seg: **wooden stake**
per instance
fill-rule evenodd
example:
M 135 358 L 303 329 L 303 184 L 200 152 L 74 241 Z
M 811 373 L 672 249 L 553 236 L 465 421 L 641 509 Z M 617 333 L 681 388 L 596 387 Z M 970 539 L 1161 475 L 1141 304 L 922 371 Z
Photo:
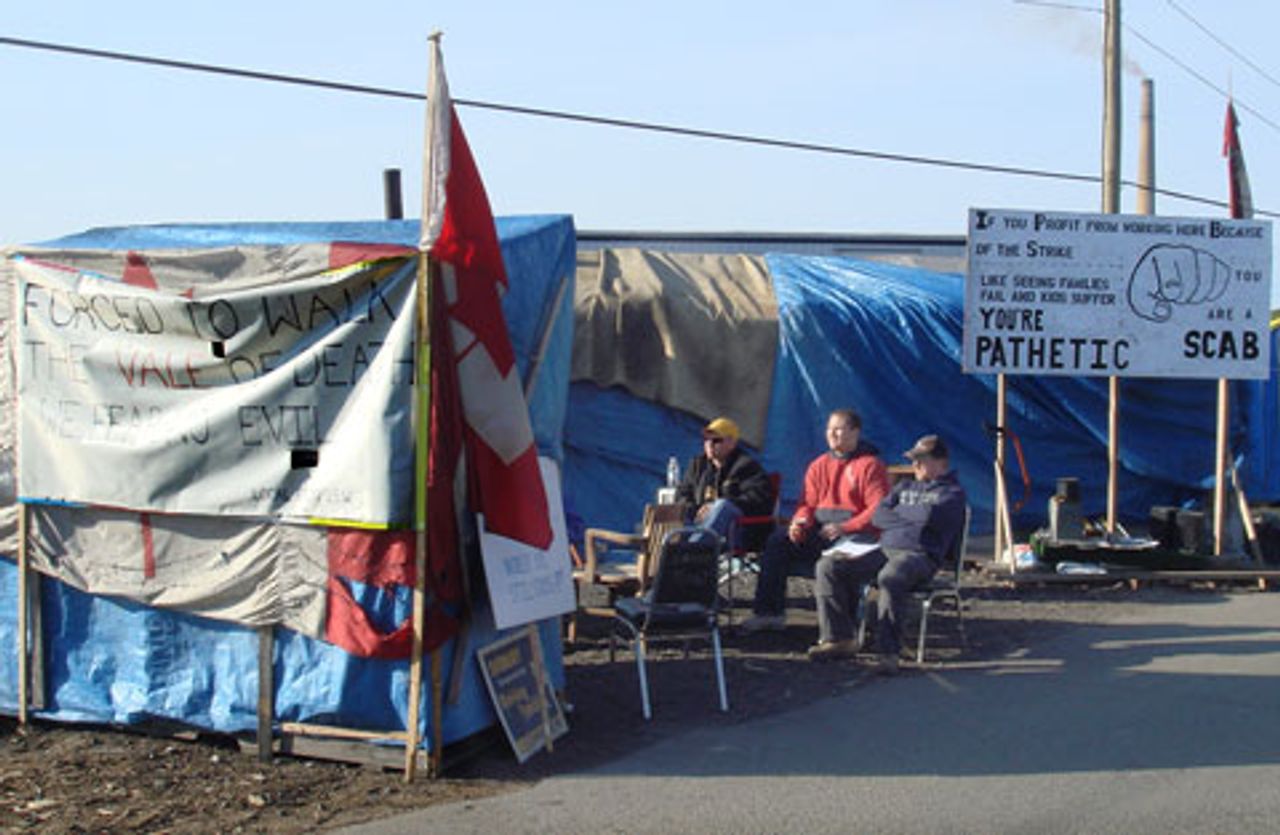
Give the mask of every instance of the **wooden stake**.
M 1233 465 L 1230 471 L 1232 486 L 1237 496 L 1238 506 L 1247 540 L 1251 553 L 1255 561 L 1261 566 L 1264 562 L 1264 557 L 1253 520 L 1247 498 L 1240 484 L 1236 467 Z
M 1106 525 L 1109 533 L 1116 532 L 1118 495 L 1119 418 L 1120 408 L 1119 378 L 1112 376 L 1108 378 L 1109 388 L 1108 433 L 1108 475 Z
M 438 778 L 441 774 L 443 746 L 443 695 L 442 676 L 443 660 L 441 650 L 437 649 L 431 653 L 431 723 L 432 741 L 429 759 L 429 777 Z
M 552 716 L 552 707 L 547 697 L 545 662 L 541 642 L 541 636 L 536 623 L 530 623 L 527 628 L 529 632 L 533 649 L 533 658 L 536 682 L 542 707 L 542 726 L 544 734 L 544 742 L 547 752 L 552 752 L 554 748 L 551 724 Z
M 1213 512 L 1214 556 L 1221 556 L 1224 547 L 1226 498 L 1225 491 L 1225 470 L 1228 454 L 1229 386 L 1227 378 L 1219 378 L 1217 386 L 1217 402 L 1215 444 Z
M 259 644 L 259 681 L 257 715 L 258 724 L 257 731 L 258 761 L 266 763 L 272 760 L 274 690 L 274 626 L 264 626 L 258 628 Z
M 1005 481 L 1003 471 L 997 464 L 995 468 L 995 476 L 998 513 L 996 522 L 998 531 L 1002 530 L 1008 545 L 1009 556 L 1008 561 L 1011 574 L 1016 567 L 1016 558 L 1014 554 L 1014 537 L 1011 522 L 1011 516 L 1008 509 Z M 996 554 L 997 563 L 1003 559 L 1003 554 Z
M 996 380 L 996 423 L 997 429 L 995 455 L 995 470 L 1001 477 L 995 496 L 995 525 L 993 562 L 998 565 L 1004 560 L 1005 546 L 1009 545 L 1012 557 L 1012 542 L 1004 543 L 1004 528 L 1001 521 L 1007 513 L 1007 498 L 1003 485 L 1002 477 L 1005 461 L 1005 441 L 1004 430 L 1006 419 L 1006 406 L 1007 386 L 1005 374 L 999 373 Z M 1010 570 L 1014 568 L 1012 560 L 1010 560 Z

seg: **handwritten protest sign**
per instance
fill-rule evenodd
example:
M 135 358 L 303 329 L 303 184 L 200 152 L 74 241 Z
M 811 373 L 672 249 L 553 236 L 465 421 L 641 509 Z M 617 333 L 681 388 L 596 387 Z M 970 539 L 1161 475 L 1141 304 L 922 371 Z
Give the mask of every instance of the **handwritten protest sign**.
M 487 585 L 496 626 L 503 628 L 529 623 L 571 611 L 576 607 L 572 568 L 561 496 L 559 470 L 554 460 L 540 457 L 539 462 L 553 533 L 552 544 L 544 550 L 487 531 L 480 515 L 481 547 Z
M 498 716 L 519 762 L 523 763 L 531 756 L 568 731 L 563 712 L 548 683 L 537 629 L 531 625 L 478 650 L 477 659 Z
M 963 368 L 966 372 L 1095 376 L 1265 379 L 1269 374 L 1269 306 L 1271 279 L 1271 223 L 1264 221 L 975 209 L 970 214 L 964 330 Z
M 17 261 L 16 339 L 20 445 L 19 488 L 25 499 L 79 502 L 178 513 L 331 518 L 373 523 L 393 523 L 411 483 L 413 459 L 393 452 L 411 448 L 410 404 L 413 379 L 412 260 L 391 258 L 318 271 L 283 282 L 243 280 L 181 295 L 139 288 L 90 272 L 24 258 Z

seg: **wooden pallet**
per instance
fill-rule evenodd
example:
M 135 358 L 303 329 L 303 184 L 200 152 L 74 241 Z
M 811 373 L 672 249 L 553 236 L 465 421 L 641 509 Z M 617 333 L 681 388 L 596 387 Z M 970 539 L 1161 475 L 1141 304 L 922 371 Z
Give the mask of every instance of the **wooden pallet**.
M 1280 585 L 1280 569 L 1215 569 L 1175 571 L 1167 570 L 1109 569 L 1106 574 L 1060 574 L 1044 571 L 1031 571 L 1010 573 L 1006 566 L 987 565 L 983 571 L 987 576 L 1009 587 L 1080 585 L 1107 585 L 1122 582 L 1136 589 L 1145 585 L 1158 584 L 1256 585 L 1260 590 L 1267 591 Z

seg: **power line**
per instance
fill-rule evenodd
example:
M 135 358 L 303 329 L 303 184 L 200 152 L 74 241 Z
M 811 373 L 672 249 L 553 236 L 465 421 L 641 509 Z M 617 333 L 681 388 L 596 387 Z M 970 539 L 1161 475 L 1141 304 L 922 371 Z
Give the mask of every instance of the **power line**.
M 1215 84 L 1180 60 L 1171 53 L 1130 27 L 1126 26 L 1131 34 L 1178 66 L 1211 89 L 1218 93 L 1225 99 L 1232 100 L 1240 109 L 1248 112 L 1273 129 L 1280 133 L 1280 125 L 1268 118 L 1251 106 L 1234 98 L 1228 91 Z
M 259 80 L 286 83 L 349 92 L 409 99 L 425 100 L 425 94 L 330 81 L 298 76 L 264 72 L 200 63 L 183 61 L 83 47 L 0 36 L 0 45 L 4 45 L 134 63 Z
M 1280 86 L 1280 82 L 1266 71 L 1208 28 L 1173 0 L 1167 0 L 1167 4 L 1224 49 L 1237 58 L 1274 85 Z
M 455 98 L 454 105 L 516 114 L 744 144 L 980 172 L 1097 184 L 1101 182 L 1101 177 L 1096 175 L 857 149 L 839 146 L 692 128 L 539 108 Z M 0 45 L 10 46 L 176 69 L 297 85 L 359 94 L 425 101 L 424 93 L 325 80 L 312 77 L 267 72 L 61 44 L 0 36 Z M 1228 207 L 1226 202 L 1157 187 L 1156 194 L 1214 207 Z M 1280 214 L 1255 209 L 1255 214 L 1276 217 Z M 1123 180 L 1121 185 L 1136 186 L 1135 182 Z
M 1240 110 L 1247 112 L 1274 130 L 1280 133 L 1280 125 L 1268 118 L 1255 108 L 1233 97 L 1230 92 L 1222 88 L 1197 71 L 1170 51 L 1159 45 L 1126 22 L 1122 22 L 1123 29 L 1216 93 L 1224 98 L 1233 100 Z M 1015 4 L 1101 14 L 1105 12 L 1101 8 L 1051 0 L 1012 0 Z M 1171 0 L 1166 1 L 1226 49 L 1269 79 L 1265 71 L 1255 65 L 1184 12 Z

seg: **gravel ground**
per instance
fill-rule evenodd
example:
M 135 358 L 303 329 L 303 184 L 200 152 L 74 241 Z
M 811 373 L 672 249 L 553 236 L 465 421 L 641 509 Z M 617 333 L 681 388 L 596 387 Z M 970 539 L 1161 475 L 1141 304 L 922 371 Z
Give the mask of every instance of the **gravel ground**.
M 446 777 L 404 784 L 401 774 L 364 766 L 284 758 L 264 766 L 226 737 L 199 737 L 189 742 L 108 728 L 32 724 L 22 729 L 11 719 L 0 719 L 0 827 L 5 832 L 77 833 L 88 832 L 311 832 L 378 818 L 438 803 L 462 801 L 512 789 L 547 776 L 581 771 L 657 741 L 709 724 L 736 724 L 840 693 L 870 677 L 871 656 L 833 663 L 811 663 L 804 653 L 817 634 L 808 581 L 792 579 L 788 630 L 781 633 L 748 635 L 729 627 L 724 642 L 731 711 L 724 715 L 717 709 L 714 673 L 706 647 L 696 647 L 687 660 L 678 649 L 656 651 L 649 666 L 654 719 L 646 723 L 641 716 L 635 664 L 627 650 L 610 662 L 605 622 L 584 622 L 578 644 L 566 647 L 570 732 L 554 746 L 519 766 L 496 731 L 484 743 L 446 752 Z M 969 644 L 964 648 L 949 612 L 940 615 L 931 631 L 929 665 L 1001 657 L 1078 625 L 1123 617 L 1128 608 L 1217 596 L 1221 589 L 1162 586 L 1133 590 L 1123 584 L 1014 590 L 981 580 L 970 592 L 965 615 Z M 751 588 L 738 588 L 734 622 L 743 620 Z

